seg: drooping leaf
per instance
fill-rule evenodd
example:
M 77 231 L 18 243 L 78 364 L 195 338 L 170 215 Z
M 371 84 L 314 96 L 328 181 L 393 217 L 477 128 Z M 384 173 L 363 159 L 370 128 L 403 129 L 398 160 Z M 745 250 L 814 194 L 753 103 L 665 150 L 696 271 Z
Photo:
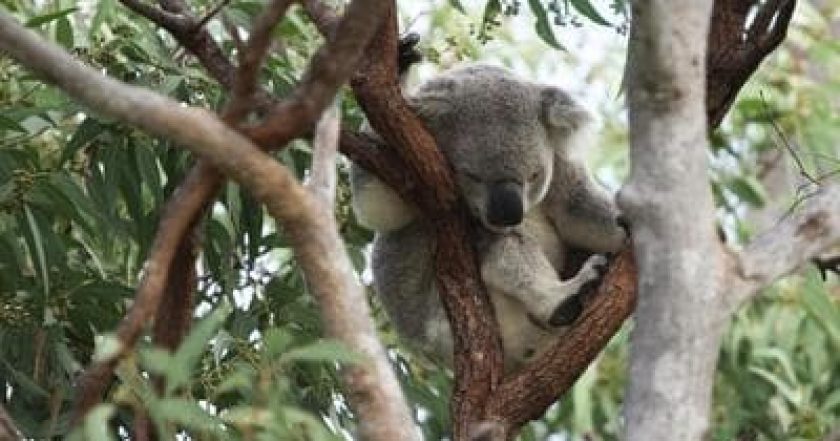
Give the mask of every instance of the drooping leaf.
M 37 27 L 44 24 L 63 18 L 79 9 L 76 7 L 72 7 L 55 12 L 41 15 L 33 17 L 26 21 L 25 26 L 28 27 Z
M 67 49 L 70 49 L 74 47 L 74 38 L 73 29 L 69 19 L 65 16 L 59 18 L 56 23 L 56 41 L 61 45 Z
M 305 346 L 289 350 L 280 357 L 280 362 L 285 363 L 293 361 L 326 362 L 333 361 L 347 363 L 359 363 L 364 362 L 364 357 L 350 350 L 342 343 L 332 340 L 323 340 Z
M 98 34 L 100 27 L 105 23 L 111 20 L 115 14 L 115 0 L 99 0 L 97 3 L 97 9 L 91 22 L 89 34 L 92 37 Z
M 552 47 L 559 50 L 566 50 L 557 40 L 555 36 L 550 22 L 547 16 L 547 13 L 542 4 L 539 0 L 528 0 L 529 6 L 536 18 L 535 26 L 535 30 L 538 36 L 546 43 Z
M 27 133 L 27 130 L 17 122 L 5 116 L 0 115 L 0 130 L 13 131 L 23 133 Z
M 589 19 L 598 24 L 605 26 L 612 26 L 594 7 L 589 0 L 570 0 L 570 2 L 575 9 L 580 13 Z
M 460 0 L 448 0 L 450 5 L 462 14 L 466 14 L 466 11 Z

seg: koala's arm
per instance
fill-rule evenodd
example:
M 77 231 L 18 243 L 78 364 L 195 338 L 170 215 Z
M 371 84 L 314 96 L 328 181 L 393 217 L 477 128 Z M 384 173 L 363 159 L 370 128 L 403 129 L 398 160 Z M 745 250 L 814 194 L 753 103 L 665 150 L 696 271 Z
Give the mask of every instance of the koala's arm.
M 558 273 L 543 253 L 540 242 L 523 231 L 516 234 L 510 234 L 499 236 L 488 245 L 481 258 L 481 273 L 483 281 L 488 289 L 514 298 L 520 301 L 533 318 L 544 325 L 557 326 L 569 324 L 564 318 L 566 306 L 582 289 L 587 283 L 597 280 L 600 276 L 600 271 L 606 263 L 606 258 L 600 255 L 591 256 L 575 276 L 567 280 L 560 280 Z
M 555 155 L 554 176 L 543 204 L 543 210 L 554 225 L 560 237 L 567 243 L 590 251 L 603 253 L 617 251 L 624 243 L 627 233 L 619 221 L 619 211 L 612 197 L 588 175 L 584 167 Z
M 396 192 L 375 176 L 357 165 L 351 165 L 350 178 L 353 209 L 360 224 L 377 232 L 385 232 L 394 231 L 407 225 L 419 216 L 416 207 L 406 202 L 398 196 Z

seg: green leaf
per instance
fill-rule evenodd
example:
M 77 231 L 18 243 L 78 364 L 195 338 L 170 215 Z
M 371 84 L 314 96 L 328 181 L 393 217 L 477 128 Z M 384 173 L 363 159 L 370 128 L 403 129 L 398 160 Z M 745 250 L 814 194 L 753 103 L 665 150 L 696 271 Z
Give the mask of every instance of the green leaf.
M 115 0 L 99 0 L 98 7 L 90 25 L 89 33 L 90 37 L 96 35 L 103 23 L 112 20 L 115 15 Z
M 765 192 L 762 184 L 753 177 L 748 176 L 744 177 L 738 177 L 733 178 L 726 183 L 727 188 L 730 190 L 743 201 L 754 207 L 759 208 L 764 206 L 766 198 Z
M 29 132 L 17 122 L 7 117 L 0 115 L 0 130 L 14 131 L 16 132 L 25 133 Z
M 166 376 L 170 370 L 170 367 L 176 362 L 173 355 L 168 350 L 156 347 L 140 348 L 139 353 L 141 364 L 145 368 L 151 373 L 157 374 L 162 376 Z
M 167 420 L 177 423 L 185 428 L 192 429 L 203 432 L 209 432 L 221 437 L 226 434 L 223 428 L 223 420 L 209 414 L 200 407 L 195 401 L 179 398 L 169 398 L 160 400 L 155 403 L 156 407 L 155 412 L 160 415 L 165 416 Z
M 480 40 L 489 38 L 488 31 L 495 25 L 493 25 L 501 12 L 501 4 L 499 0 L 488 0 L 485 7 L 478 35 Z
M 64 9 L 56 12 L 42 15 L 34 17 L 28 20 L 25 24 L 26 27 L 36 27 L 64 17 L 78 10 L 75 6 L 70 8 Z
M 60 164 L 63 165 L 69 160 L 73 158 L 78 150 L 84 147 L 94 140 L 97 136 L 105 131 L 106 126 L 102 125 L 96 118 L 91 117 L 87 117 L 77 128 L 70 140 L 63 149 Z
M 70 22 L 67 17 L 60 17 L 56 24 L 56 41 L 68 50 L 74 47 L 74 38 L 72 26 Z
M 606 26 L 612 26 L 592 5 L 588 0 L 570 0 L 570 2 L 574 8 L 580 13 L 594 22 L 601 25 Z
M 111 404 L 99 404 L 90 411 L 85 417 L 83 426 L 76 430 L 79 432 L 73 434 L 73 440 L 98 441 L 113 441 L 116 439 L 112 436 L 111 429 L 110 420 L 116 413 L 116 407 Z
M 47 265 L 46 255 L 40 230 L 29 205 L 25 205 L 24 208 L 28 228 L 32 238 L 35 249 L 34 253 L 37 257 L 38 266 L 43 288 L 45 300 L 49 298 L 50 288 L 49 269 Z
M 201 358 L 209 341 L 214 337 L 232 311 L 232 307 L 227 303 L 222 303 L 212 312 L 195 326 L 174 355 L 174 361 L 167 374 L 166 395 L 170 395 L 178 388 L 186 384 L 189 379 L 191 370 Z
M 231 392 L 238 392 L 244 395 L 250 394 L 257 382 L 257 371 L 251 366 L 243 363 L 238 365 L 233 372 L 227 375 L 213 390 L 213 396 L 219 396 Z
M 455 9 L 461 13 L 466 15 L 466 11 L 460 0 L 449 0 L 449 4 Z
M 550 22 L 548 19 L 546 11 L 539 0 L 528 0 L 529 6 L 536 18 L 535 29 L 538 36 L 546 43 L 552 47 L 559 50 L 566 50 L 557 40 L 555 36 Z
M 837 351 L 840 351 L 840 310 L 829 298 L 824 282 L 821 280 L 819 272 L 814 268 L 810 268 L 807 272 L 805 278 L 805 283 L 803 287 L 803 300 L 806 311 L 817 320 L 820 326 L 824 328 Z
M 294 341 L 294 337 L 288 330 L 281 328 L 272 328 L 264 333 L 262 340 L 266 354 L 270 359 L 280 355 L 287 350 Z
M 323 340 L 318 342 L 290 350 L 281 356 L 279 360 L 281 364 L 296 361 L 321 362 L 338 362 L 354 364 L 364 362 L 365 358 L 361 355 L 352 351 L 343 344 L 333 340 Z

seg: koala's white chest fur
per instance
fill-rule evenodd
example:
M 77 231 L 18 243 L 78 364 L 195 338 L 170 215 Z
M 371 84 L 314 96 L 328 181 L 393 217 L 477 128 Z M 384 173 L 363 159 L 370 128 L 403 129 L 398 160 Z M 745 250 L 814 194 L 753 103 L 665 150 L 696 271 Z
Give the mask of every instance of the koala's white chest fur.
M 526 231 L 539 243 L 542 250 L 548 260 L 558 273 L 562 270 L 565 260 L 565 247 L 561 241 L 556 230 L 540 207 L 536 207 L 525 216 L 522 229 Z

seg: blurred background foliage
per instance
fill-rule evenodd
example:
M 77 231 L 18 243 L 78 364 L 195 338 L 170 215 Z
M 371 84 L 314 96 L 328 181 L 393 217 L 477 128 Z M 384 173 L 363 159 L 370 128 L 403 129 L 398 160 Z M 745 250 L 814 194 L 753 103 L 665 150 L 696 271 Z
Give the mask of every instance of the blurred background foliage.
M 319 316 L 283 235 L 260 206 L 233 184 L 226 185 L 204 222 L 195 327 L 180 349 L 172 354 L 145 342 L 118 368 L 118 378 L 105 401 L 74 434 L 67 433 L 75 379 L 98 347 L 107 349 L 110 333 L 129 305 L 162 208 L 194 159 L 169 143 L 95 115 L 0 56 L 0 379 L 2 404 L 32 439 L 130 439 L 135 418 L 149 418 L 164 439 L 321 440 L 350 438 L 355 423 L 341 392 L 336 369 L 357 359 L 345 349 L 321 338 Z M 836 1 L 800 1 L 789 39 L 755 75 L 715 136 L 708 156 L 722 233 L 735 248 L 794 209 L 816 187 L 812 181 L 831 177 L 840 167 L 840 4 Z M 626 126 L 620 86 L 628 18 L 624 1 L 544 0 L 401 1 L 403 28 L 421 33 L 426 61 L 415 68 L 412 83 L 459 61 L 480 60 L 507 65 L 525 76 L 568 88 L 602 118 L 596 149 L 586 153 L 597 177 L 615 190 L 627 172 Z M 776 284 L 735 316 L 722 345 L 715 395 L 713 440 L 817 440 L 840 423 L 840 291 L 836 277 L 809 269 Z M 155 90 L 187 104 L 219 109 L 227 95 L 171 37 L 113 0 L 0 0 L 0 4 L 28 26 L 110 76 Z M 617 440 L 625 375 L 628 329 L 624 329 L 564 398 L 522 433 L 523 440 Z M 382 336 L 427 440 L 447 437 L 450 372 L 403 349 L 372 297 Z M 262 84 L 281 97 L 289 90 L 322 40 L 300 10 L 294 8 L 275 31 L 278 40 L 261 74 Z M 229 54 L 262 6 L 262 1 L 231 0 L 207 27 Z M 366 281 L 366 248 L 372 236 L 357 225 L 349 209 L 345 162 L 341 162 L 336 214 L 351 257 Z M 296 142 L 275 155 L 303 180 L 310 160 L 308 143 Z M 362 115 L 346 91 L 341 101 L 346 125 L 358 126 Z M 192 0 L 195 15 L 203 15 L 217 4 L 210 0 Z M 159 394 L 150 376 L 158 376 L 164 386 Z

